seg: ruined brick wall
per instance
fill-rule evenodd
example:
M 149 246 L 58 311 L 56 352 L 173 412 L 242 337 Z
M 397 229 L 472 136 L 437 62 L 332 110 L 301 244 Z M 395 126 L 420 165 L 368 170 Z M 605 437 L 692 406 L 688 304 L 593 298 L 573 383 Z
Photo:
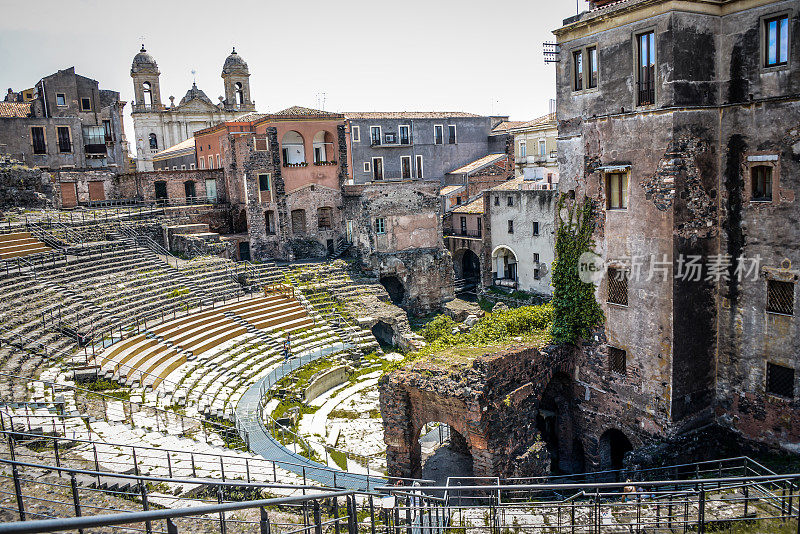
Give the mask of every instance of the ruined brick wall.
M 206 180 L 215 180 L 219 200 L 224 201 L 225 195 L 225 185 L 223 172 L 220 168 L 212 170 L 185 170 L 138 172 L 119 174 L 108 173 L 107 199 L 132 199 L 152 201 L 156 199 L 155 182 L 165 182 L 168 199 L 173 200 L 186 200 L 185 182 L 194 182 L 195 194 L 197 198 L 207 197 Z M 79 185 L 79 196 L 82 191 Z
M 0 209 L 12 207 L 45 207 L 53 204 L 56 197 L 49 173 L 38 169 L 27 167 L 14 161 L 7 161 L 3 158 L 0 162 Z

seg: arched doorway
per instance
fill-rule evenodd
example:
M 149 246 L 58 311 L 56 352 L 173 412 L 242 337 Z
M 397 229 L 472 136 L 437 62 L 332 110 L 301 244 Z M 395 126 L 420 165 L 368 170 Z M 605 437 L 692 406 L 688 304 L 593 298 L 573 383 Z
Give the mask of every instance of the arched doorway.
M 517 257 L 513 250 L 506 246 L 498 246 L 492 251 L 492 257 L 493 283 L 504 287 L 516 288 L 518 279 L 517 272 Z
M 448 477 L 473 477 L 473 460 L 467 439 L 461 434 L 445 423 L 432 421 L 423 425 L 417 432 L 414 445 L 420 453 L 412 455 L 412 473 L 420 473 L 421 478 L 435 480 L 438 485 L 446 485 Z
M 617 429 L 608 429 L 600 438 L 598 446 L 598 454 L 601 470 L 622 470 L 624 458 L 627 452 L 631 451 L 633 447 L 630 441 L 623 432 Z
M 480 261 L 478 255 L 470 249 L 459 249 L 453 254 L 454 272 L 457 284 L 457 290 L 466 291 L 474 289 L 480 282 Z
M 392 302 L 398 306 L 403 303 L 405 292 L 404 286 L 397 276 L 389 275 L 380 278 L 380 282 L 384 287 L 389 295 Z
M 281 144 L 283 162 L 284 166 L 291 165 L 300 165 L 306 161 L 305 156 L 304 139 L 300 133 L 292 130 L 285 133 L 282 139 Z
M 373 334 L 379 343 L 383 346 L 395 346 L 394 337 L 394 330 L 390 325 L 382 321 L 378 321 L 371 329 Z
M 570 473 L 583 472 L 583 458 L 582 447 L 579 451 L 575 445 L 576 441 L 572 418 L 574 402 L 573 382 L 568 375 L 560 372 L 555 374 L 548 384 L 540 400 L 536 423 L 550 454 L 551 462 L 551 472 L 556 473 Z

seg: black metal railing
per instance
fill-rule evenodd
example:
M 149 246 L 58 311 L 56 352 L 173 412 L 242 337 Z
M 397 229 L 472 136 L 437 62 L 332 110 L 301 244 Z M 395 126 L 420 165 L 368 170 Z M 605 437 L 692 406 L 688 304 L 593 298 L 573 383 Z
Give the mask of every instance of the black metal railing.
M 481 238 L 482 236 L 482 231 L 480 230 L 456 229 L 452 228 L 444 228 L 444 237 L 458 237 Z
M 637 82 L 637 105 L 642 106 L 652 105 L 655 104 L 655 84 L 651 81 L 644 82 Z

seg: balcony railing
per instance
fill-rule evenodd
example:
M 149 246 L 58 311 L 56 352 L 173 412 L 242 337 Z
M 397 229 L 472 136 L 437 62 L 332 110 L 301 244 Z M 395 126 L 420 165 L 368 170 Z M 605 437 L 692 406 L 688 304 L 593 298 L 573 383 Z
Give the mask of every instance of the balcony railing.
M 456 237 L 477 238 L 481 238 L 482 234 L 481 230 L 468 230 L 461 229 L 445 228 L 444 233 L 445 237 Z
M 655 87 L 653 81 L 649 81 L 645 82 L 637 82 L 638 91 L 637 100 L 638 105 L 641 106 L 651 105 L 655 104 Z
M 308 162 L 291 163 L 284 162 L 283 165 L 285 167 L 308 167 Z
M 330 161 L 315 161 L 314 164 L 316 166 L 333 166 L 338 164 L 338 162 L 334 160 Z

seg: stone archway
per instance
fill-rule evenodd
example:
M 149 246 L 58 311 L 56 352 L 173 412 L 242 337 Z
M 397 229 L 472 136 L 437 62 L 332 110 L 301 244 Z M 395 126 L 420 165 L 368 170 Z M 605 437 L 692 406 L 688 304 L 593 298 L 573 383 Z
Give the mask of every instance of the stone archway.
M 546 444 L 551 457 L 551 471 L 561 473 L 574 473 L 583 471 L 584 460 L 581 446 L 579 451 L 575 444 L 580 441 L 576 440 L 574 426 L 574 382 L 564 372 L 557 372 L 553 376 L 544 391 L 540 400 L 536 420 L 536 425 Z
M 454 272 L 456 280 L 462 280 L 465 286 L 475 286 L 479 284 L 481 279 L 481 271 L 480 260 L 477 254 L 472 250 L 464 248 L 456 250 L 453 254 L 453 262 Z
M 412 462 L 412 472 L 419 472 L 421 477 L 426 479 L 435 480 L 437 485 L 444 485 L 449 477 L 473 477 L 474 464 L 468 441 L 462 434 L 443 423 L 431 427 L 431 423 L 439 423 L 432 421 L 421 426 L 416 442 L 420 449 L 419 456 L 414 455 Z M 419 465 L 414 463 L 418 457 Z
M 395 346 L 397 344 L 395 341 L 395 334 L 394 329 L 390 325 L 383 321 L 377 321 L 371 328 L 372 333 L 381 345 Z
M 405 297 L 405 287 L 398 277 L 393 275 L 389 275 L 380 277 L 380 282 L 386 290 L 392 302 L 397 305 L 402 305 Z
M 626 435 L 619 429 L 613 428 L 604 432 L 601 436 L 598 442 L 598 456 L 601 470 L 619 470 L 623 468 L 625 455 L 633 449 L 633 445 Z

